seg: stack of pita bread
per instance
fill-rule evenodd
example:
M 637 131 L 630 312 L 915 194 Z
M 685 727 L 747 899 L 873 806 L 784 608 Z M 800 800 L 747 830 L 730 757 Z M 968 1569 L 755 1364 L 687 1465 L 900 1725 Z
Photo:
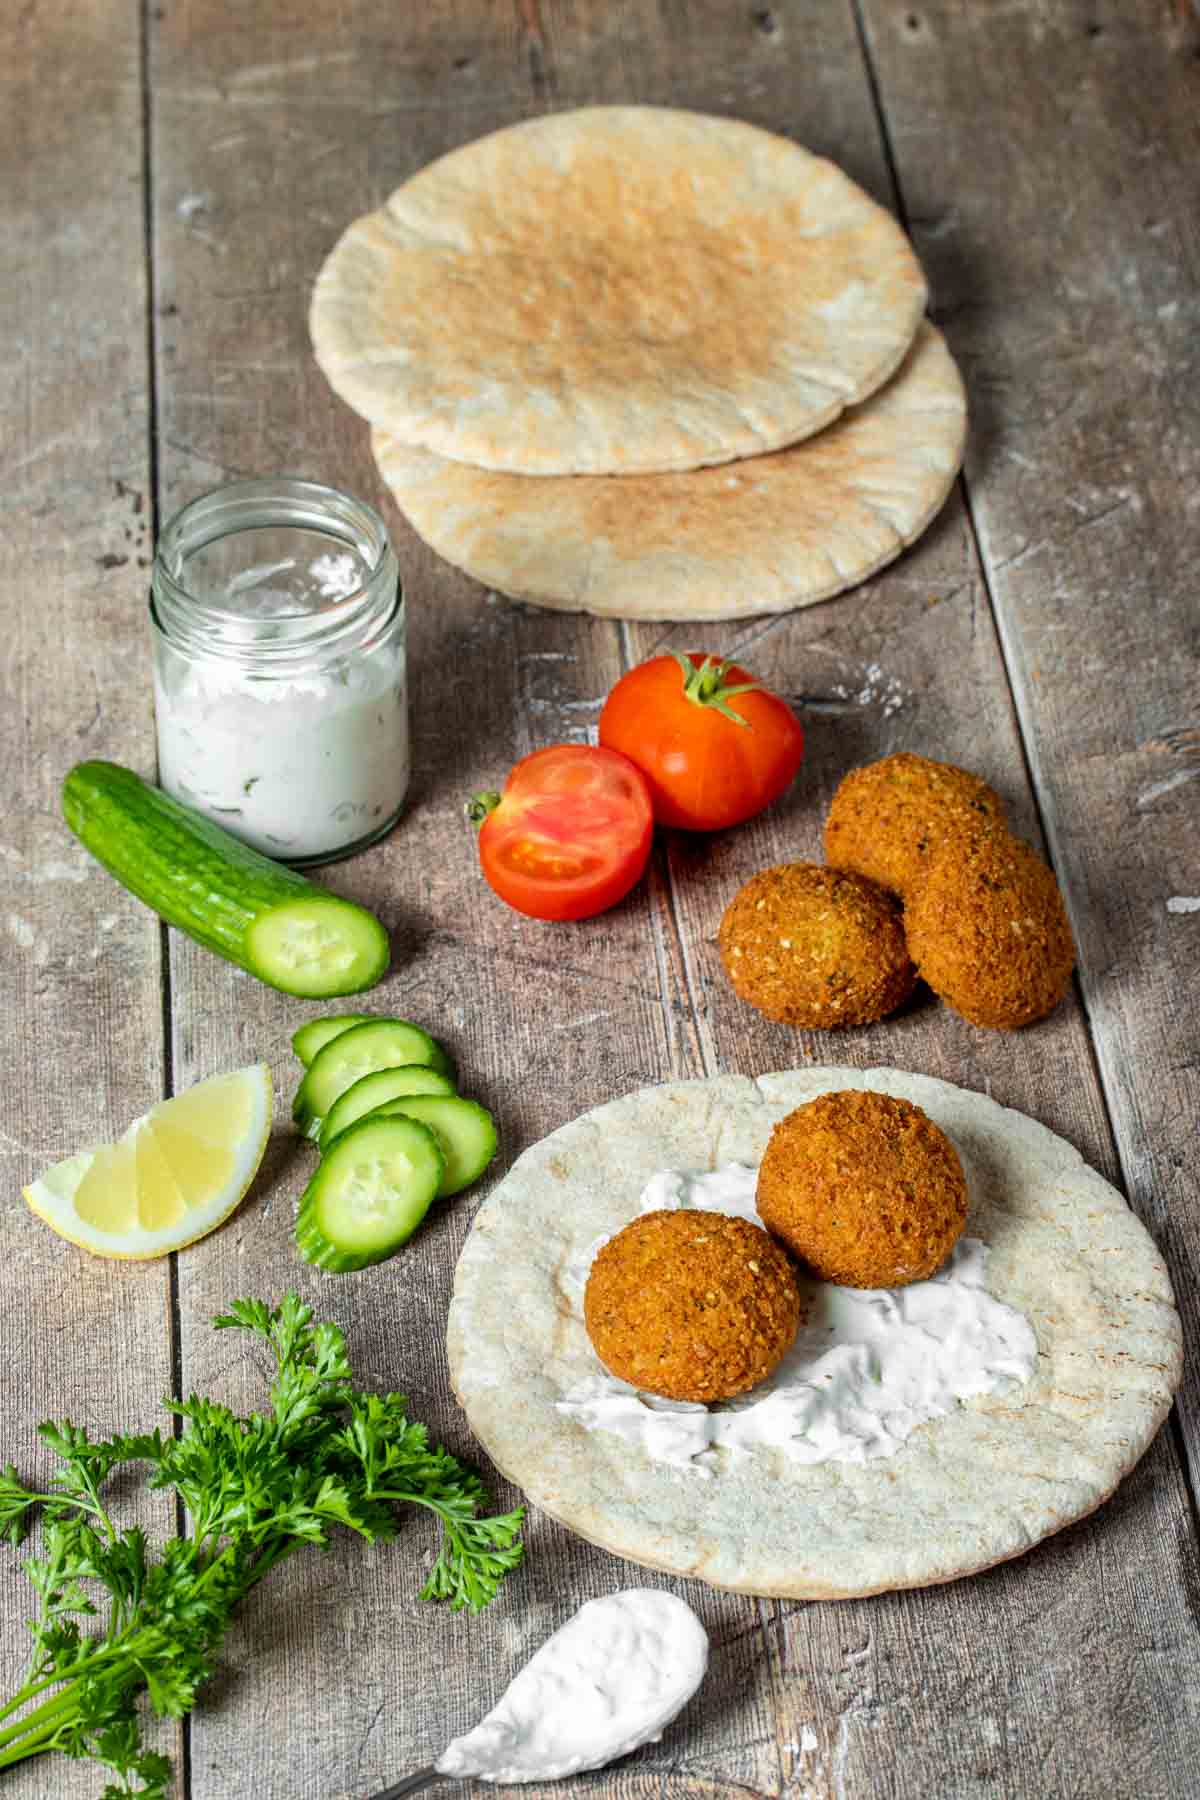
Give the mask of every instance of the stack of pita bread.
M 656 107 L 592 107 L 522 123 L 473 142 L 426 167 L 341 237 L 317 279 L 309 322 L 317 360 L 335 391 L 372 424 L 376 463 L 414 529 L 441 555 L 500 593 L 548 607 L 660 620 L 730 619 L 813 603 L 863 580 L 913 542 L 945 501 L 960 464 L 967 420 L 962 382 L 940 334 L 923 318 L 927 285 L 910 245 L 895 221 L 837 168 L 786 140 L 738 121 Z

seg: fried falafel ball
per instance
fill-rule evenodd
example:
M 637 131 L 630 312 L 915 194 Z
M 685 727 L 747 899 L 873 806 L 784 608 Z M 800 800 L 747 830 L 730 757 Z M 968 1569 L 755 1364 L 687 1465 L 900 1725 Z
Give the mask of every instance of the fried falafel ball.
M 906 946 L 900 911 L 893 898 L 859 875 L 814 864 L 792 863 L 767 868 L 750 878 L 732 899 L 720 923 L 718 942 L 725 970 L 740 997 L 774 1020 L 805 1028 L 849 1027 L 874 1022 L 896 1009 L 912 992 L 916 976 Z
M 919 1107 L 903 1099 L 866 1090 L 841 1090 L 823 1095 L 791 1112 L 775 1126 L 760 1166 L 756 1206 L 767 1228 L 824 1280 L 855 1288 L 890 1288 L 929 1278 L 943 1263 L 963 1230 L 967 1212 L 967 1187 L 961 1164 L 952 1143 Z
M 857 872 L 904 899 L 920 884 L 934 855 L 947 844 L 1006 829 L 1002 802 L 992 788 L 980 778 L 960 768 L 904 751 L 848 772 L 838 786 L 829 809 L 824 832 L 825 855 L 830 865 Z
M 940 997 L 972 1023 L 994 1029 L 1015 1029 L 1044 1017 L 1060 1002 L 1069 987 L 1076 952 L 1063 901 L 1053 872 L 1029 845 L 1004 833 L 987 837 L 936 859 L 923 883 L 910 900 L 905 918 L 909 948 L 922 976 Z
M 794 1339 L 802 1310 L 797 1283 L 787 1255 L 762 1228 L 742 1219 L 699 1209 L 657 1210 L 639 1216 L 600 1248 L 592 1264 L 584 1294 L 584 1321 L 598 1357 L 613 1374 L 643 1390 L 677 1400 L 710 1403 L 740 1394 L 763 1380 L 778 1364 Z

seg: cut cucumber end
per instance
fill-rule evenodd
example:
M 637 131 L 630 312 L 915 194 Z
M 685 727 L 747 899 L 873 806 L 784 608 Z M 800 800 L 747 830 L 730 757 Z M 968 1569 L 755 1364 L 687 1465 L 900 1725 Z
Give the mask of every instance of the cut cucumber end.
M 302 1196 L 295 1232 L 297 1247 L 306 1261 L 329 1272 L 348 1272 L 378 1263 L 393 1254 L 413 1235 L 439 1190 L 446 1163 L 436 1134 L 421 1122 L 406 1118 L 381 1119 L 371 1116 L 346 1129 L 322 1160 Z
M 247 954 L 261 980 L 295 996 L 318 999 L 353 993 L 374 985 L 384 974 L 391 958 L 387 934 L 380 922 L 366 909 L 332 894 L 302 895 L 266 910 L 251 924 L 246 941 Z

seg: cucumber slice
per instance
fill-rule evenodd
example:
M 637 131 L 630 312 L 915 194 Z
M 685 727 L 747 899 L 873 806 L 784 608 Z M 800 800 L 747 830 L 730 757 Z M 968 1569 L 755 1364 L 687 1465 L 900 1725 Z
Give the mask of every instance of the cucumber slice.
M 370 1116 L 383 1119 L 402 1115 L 428 1126 L 437 1136 L 445 1158 L 445 1169 L 438 1197 L 443 1198 L 457 1193 L 479 1177 L 496 1154 L 497 1136 L 492 1115 L 478 1103 L 460 1096 L 415 1095 L 388 1102 Z
M 422 1095 L 454 1096 L 454 1082 L 447 1075 L 427 1065 L 411 1064 L 372 1072 L 352 1084 L 335 1101 L 321 1123 L 318 1141 L 322 1153 L 328 1148 L 334 1138 L 359 1118 L 376 1111 L 384 1103 L 403 1096 Z
M 146 783 L 130 769 L 105 761 L 87 761 L 70 769 L 62 787 L 64 819 L 89 852 L 127 889 L 169 923 L 205 947 L 283 992 L 306 998 L 328 998 L 374 986 L 389 966 L 390 949 L 386 930 L 371 913 L 261 855 L 200 814 Z
M 413 1064 L 427 1065 L 453 1079 L 453 1069 L 444 1050 L 425 1030 L 402 1019 L 377 1018 L 343 1031 L 316 1053 L 298 1088 L 293 1105 L 293 1118 L 308 1137 L 317 1138 L 323 1117 L 342 1093 L 364 1076 L 378 1070 Z
M 245 936 L 245 967 L 271 985 L 303 998 L 322 998 L 353 992 L 376 983 L 387 968 L 390 953 L 386 934 L 377 920 L 366 910 L 315 888 L 312 893 L 264 912 L 252 922 Z
M 386 1259 L 412 1236 L 439 1190 L 446 1165 L 436 1134 L 417 1120 L 402 1118 L 378 1119 L 371 1116 L 350 1126 L 322 1159 L 300 1200 L 295 1237 L 302 1258 L 326 1271 L 340 1273 L 359 1269 Z
M 318 1050 L 335 1037 L 355 1025 L 369 1021 L 372 1015 L 357 1013 L 348 1013 L 311 1020 L 297 1030 L 292 1036 L 291 1045 L 295 1054 L 306 1067 L 310 1064 Z

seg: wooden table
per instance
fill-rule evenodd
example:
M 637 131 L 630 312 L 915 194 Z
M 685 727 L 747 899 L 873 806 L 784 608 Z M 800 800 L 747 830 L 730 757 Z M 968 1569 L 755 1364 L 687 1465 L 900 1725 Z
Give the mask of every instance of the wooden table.
M 191 495 L 230 478 L 281 471 L 333 482 L 385 506 L 410 594 L 415 770 L 409 813 L 392 838 L 323 878 L 381 912 L 395 931 L 395 969 L 372 1000 L 432 1027 L 503 1126 L 503 1161 L 586 1106 L 658 1079 L 831 1061 L 901 1065 L 981 1089 L 1060 1131 L 1124 1191 L 1168 1257 L 1190 1341 L 1196 1307 L 1200 726 L 1195 559 L 1200 530 L 1200 69 L 1189 7 L 1160 0 L 770 0 L 494 0 L 260 0 L 248 7 L 207 0 L 11 0 L 0 19 L 5 631 L 0 667 L 6 803 L 0 860 L 5 985 L 1 1356 L 8 1373 L 0 1459 L 43 1468 L 34 1423 L 68 1414 L 97 1428 L 149 1426 L 163 1393 L 194 1388 L 252 1404 L 261 1372 L 207 1321 L 234 1296 L 298 1290 L 344 1326 L 365 1380 L 406 1390 L 415 1412 L 460 1453 L 473 1445 L 449 1395 L 442 1332 L 455 1259 L 481 1192 L 439 1211 L 399 1260 L 359 1276 L 324 1280 L 295 1258 L 289 1231 L 306 1160 L 281 1122 L 254 1193 L 228 1226 L 175 1259 L 132 1267 L 90 1259 L 58 1241 L 21 1205 L 19 1185 L 68 1150 L 113 1136 L 157 1098 L 211 1073 L 268 1057 L 286 1120 L 292 1028 L 321 1009 L 286 1000 L 160 927 L 75 844 L 58 816 L 61 777 L 84 755 L 155 767 L 145 601 L 155 527 Z M 932 278 L 933 310 L 964 370 L 974 421 L 964 481 L 917 549 L 848 596 L 786 616 L 695 632 L 551 615 L 489 595 L 424 549 L 382 495 L 363 424 L 329 393 L 310 356 L 305 319 L 312 278 L 342 228 L 432 157 L 496 126 L 551 109 L 615 100 L 674 103 L 750 119 L 830 156 L 903 219 Z M 702 1695 L 660 1745 L 579 1786 L 607 1796 L 1168 1796 L 1197 1792 L 1200 1724 L 1196 1478 L 1200 1423 L 1194 1368 L 1168 1426 L 1107 1506 L 1015 1562 L 951 1586 L 836 1605 L 759 1602 L 679 1583 L 713 1633 L 713 1669 Z M 873 1028 L 832 1036 L 775 1027 L 735 1000 L 713 945 L 722 906 L 751 871 L 784 857 L 817 857 L 824 809 L 846 768 L 901 747 L 956 761 L 986 776 L 1058 871 L 1080 947 L 1077 988 L 1049 1020 L 1017 1035 L 981 1032 L 931 1001 Z M 641 1577 L 534 1512 L 526 1567 L 478 1620 L 418 1601 L 432 1538 L 415 1518 L 396 1545 L 297 1560 L 245 1607 L 216 1687 L 184 1728 L 159 1732 L 194 1800 L 362 1797 L 420 1763 L 478 1716 L 536 1644 L 584 1599 Z M 664 836 L 645 885 L 621 908 L 575 929 L 534 924 L 500 905 L 481 882 L 461 802 L 538 744 L 586 737 L 617 674 L 665 644 L 734 653 L 804 710 L 809 753 L 791 795 L 751 825 L 712 839 Z M 92 1769 L 43 1762 L 0 1777 L 4 1800 L 98 1795 Z M 30 1600 L 13 1554 L 0 1560 L 4 1680 L 17 1676 Z

